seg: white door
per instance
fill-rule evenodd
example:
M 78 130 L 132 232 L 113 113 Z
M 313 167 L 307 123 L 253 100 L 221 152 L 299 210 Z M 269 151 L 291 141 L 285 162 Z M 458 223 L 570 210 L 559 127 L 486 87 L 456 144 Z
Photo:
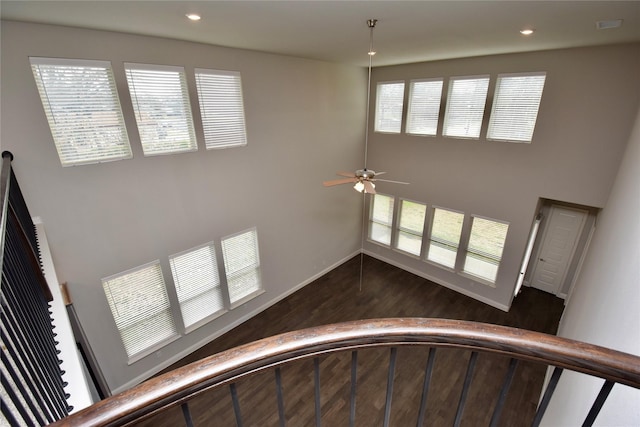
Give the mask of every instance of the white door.
M 550 209 L 549 220 L 545 228 L 540 250 L 539 250 L 531 281 L 531 286 L 558 295 L 565 280 L 568 267 L 574 255 L 577 243 L 588 215 L 585 211 L 554 205 Z

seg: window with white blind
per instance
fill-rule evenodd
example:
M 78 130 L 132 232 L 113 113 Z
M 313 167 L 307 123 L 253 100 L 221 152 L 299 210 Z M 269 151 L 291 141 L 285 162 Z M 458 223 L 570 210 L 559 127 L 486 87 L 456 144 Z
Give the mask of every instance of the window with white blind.
M 487 135 L 487 139 L 520 142 L 531 142 L 534 130 L 545 81 L 546 73 L 512 74 L 498 75 Z
M 215 249 L 213 242 L 169 257 L 175 287 L 186 332 L 190 332 L 221 314 L 225 311 L 225 306 L 217 264 Z
M 437 132 L 438 123 L 443 83 L 443 79 L 431 79 L 429 80 L 415 80 L 411 81 L 410 88 L 406 133 L 410 134 L 435 136 Z
M 125 63 L 126 75 L 143 151 L 145 156 L 193 151 L 197 151 L 197 146 L 184 67 Z
M 503 251 L 509 225 L 506 223 L 480 217 L 474 216 L 472 220 L 472 226 L 466 253 L 463 271 L 468 274 L 483 279 L 488 282 L 494 283 L 496 278 Z
M 100 61 L 42 58 L 31 57 L 30 61 L 32 70 L 53 138 L 62 166 L 69 166 L 132 158 L 132 154 L 121 109 L 111 64 L 107 61 Z
M 419 257 L 421 253 L 422 240 L 426 211 L 426 205 L 421 203 L 402 199 L 400 205 L 400 209 L 395 246 L 398 249 Z
M 471 138 L 478 139 L 480 134 L 486 101 L 489 82 L 489 76 L 482 76 L 480 77 L 459 77 L 451 78 L 449 82 L 449 86 L 447 103 L 444 122 L 443 135 L 448 137 Z
M 375 122 L 375 132 L 400 133 L 401 129 L 404 97 L 404 82 L 383 82 L 377 84 L 376 99 Z
M 447 267 L 453 269 L 455 265 L 465 214 L 441 208 L 434 208 L 427 253 L 427 259 L 433 262 Z
M 223 238 L 222 241 L 222 251 L 231 308 L 240 304 L 258 293 L 262 291 L 257 230 L 254 228 L 249 230 Z
M 369 227 L 369 239 L 386 246 L 390 246 L 391 240 L 394 206 L 394 198 L 392 197 L 378 193 L 373 196 L 371 203 Z
M 173 319 L 162 273 L 159 261 L 155 261 L 148 264 L 102 279 L 103 288 L 110 308 L 130 363 L 134 362 L 178 338 L 177 330 Z
M 211 149 L 243 146 L 247 144 L 241 77 L 240 72 L 202 69 L 195 69 L 195 76 L 205 139 L 206 148 Z

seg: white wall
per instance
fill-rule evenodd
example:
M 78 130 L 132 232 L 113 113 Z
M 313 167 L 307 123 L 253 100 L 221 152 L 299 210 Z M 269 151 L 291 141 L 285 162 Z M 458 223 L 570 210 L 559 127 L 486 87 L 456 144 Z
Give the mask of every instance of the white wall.
M 12 151 L 15 157 L 13 164 L 32 215 L 43 218 L 60 281 L 68 282 L 74 305 L 110 386 L 117 391 L 146 377 L 278 299 L 360 249 L 359 231 L 361 220 L 361 200 L 348 187 L 325 189 L 320 182 L 334 177 L 334 171 L 355 169 L 360 165 L 363 148 L 366 94 L 366 72 L 360 68 L 172 40 L 34 24 L 1 22 L 1 75 L 2 149 Z M 166 282 L 172 283 L 167 256 L 254 226 L 258 229 L 265 293 L 129 367 L 102 288 L 100 279 L 160 258 Z M 29 65 L 29 56 L 108 60 L 112 63 L 134 156 L 132 160 L 65 168 L 61 167 Z M 200 148 L 198 152 L 166 156 L 146 157 L 142 155 L 122 62 L 133 62 L 185 66 Z M 248 146 L 235 149 L 204 151 L 193 76 L 194 67 L 241 71 L 247 120 Z
M 639 44 L 634 44 L 471 58 L 377 68 L 373 72 L 374 87 L 377 82 L 404 80 L 407 94 L 410 79 L 445 77 L 445 83 L 449 77 L 490 74 L 491 78 L 487 110 L 489 112 L 497 74 L 546 70 L 547 76 L 532 144 L 521 144 L 486 141 L 485 134 L 489 113 L 485 113 L 484 130 L 479 140 L 432 137 L 371 133 L 368 165 L 371 169 L 388 171 L 385 178 L 411 182 L 407 186 L 379 183 L 377 191 L 463 212 L 506 221 L 510 223 L 502 262 L 494 288 L 405 255 L 370 243 L 365 244 L 365 250 L 403 267 L 503 309 L 508 310 L 539 197 L 594 207 L 604 207 L 621 160 L 640 100 L 640 65 Z
M 557 335 L 599 345 L 640 356 L 640 187 L 640 114 L 639 110 L 624 158 L 606 206 L 599 217 L 591 245 L 576 285 L 565 310 Z M 573 374 L 561 379 L 542 423 L 549 426 L 571 426 L 581 424 L 604 381 Z M 640 426 L 640 391 L 616 384 L 596 421 L 596 425 L 617 426 Z

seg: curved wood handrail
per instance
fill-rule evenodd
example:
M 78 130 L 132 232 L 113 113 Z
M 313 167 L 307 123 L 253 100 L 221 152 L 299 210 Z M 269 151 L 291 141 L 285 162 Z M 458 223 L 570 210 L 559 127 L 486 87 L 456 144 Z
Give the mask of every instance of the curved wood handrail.
M 457 320 L 412 318 L 392 318 L 354 321 L 310 328 L 286 333 L 257 341 L 219 353 L 149 380 L 131 389 L 102 401 L 54 424 L 54 426 L 116 426 L 139 420 L 163 408 L 175 405 L 209 388 L 229 383 L 256 372 L 291 361 L 340 351 L 371 347 L 384 347 L 404 345 L 420 345 L 454 347 L 502 354 L 520 359 L 538 362 L 588 374 L 640 389 L 640 357 L 602 347 L 542 333 L 489 324 Z

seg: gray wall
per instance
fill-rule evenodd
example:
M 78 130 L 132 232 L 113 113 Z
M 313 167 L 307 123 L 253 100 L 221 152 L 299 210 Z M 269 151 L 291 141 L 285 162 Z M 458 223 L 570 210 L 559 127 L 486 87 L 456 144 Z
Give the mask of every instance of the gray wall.
M 569 300 L 557 335 L 600 345 L 640 356 L 640 222 L 639 218 L 640 202 L 640 111 L 637 112 L 635 128 L 624 156 L 623 162 L 607 203 L 601 215 L 576 286 Z M 561 379 L 542 424 L 550 426 L 578 425 L 583 422 L 604 381 L 569 373 Z M 640 391 L 616 384 L 596 421 L 596 425 L 621 426 L 640 426 Z
M 366 251 L 464 293 L 506 310 L 509 306 L 539 197 L 599 208 L 604 206 L 615 177 L 634 121 L 640 98 L 640 81 L 637 76 L 640 65 L 639 44 L 634 44 L 473 58 L 377 68 L 373 74 L 374 87 L 377 82 L 404 80 L 407 94 L 410 79 L 445 77 L 460 76 L 491 74 L 488 109 L 498 73 L 546 71 L 547 77 L 532 144 L 521 144 L 485 141 L 486 124 L 479 140 L 371 133 L 368 165 L 371 169 L 388 171 L 387 178 L 411 182 L 408 186 L 379 183 L 377 189 L 385 193 L 482 216 L 510 222 L 502 262 L 494 288 L 369 242 L 364 245 Z
M 277 300 L 359 250 L 361 214 L 361 200 L 348 188 L 323 188 L 321 181 L 334 178 L 334 171 L 355 169 L 360 164 L 363 150 L 366 94 L 366 72 L 361 68 L 164 39 L 42 25 L 2 22 L 1 73 L 2 149 L 14 152 L 14 167 L 32 214 L 43 218 L 59 279 L 68 283 L 76 309 L 109 384 L 116 391 L 136 383 Z M 266 293 L 130 366 L 102 290 L 102 278 L 160 258 L 166 282 L 172 282 L 167 256 L 257 225 Z M 61 167 L 29 65 L 29 56 L 110 60 L 113 66 L 134 156 L 132 160 L 65 168 Z M 143 157 L 122 65 L 126 61 L 186 67 L 200 150 L 194 153 L 151 157 Z M 204 151 L 193 74 L 194 67 L 241 71 L 247 120 L 248 146 L 235 149 Z

